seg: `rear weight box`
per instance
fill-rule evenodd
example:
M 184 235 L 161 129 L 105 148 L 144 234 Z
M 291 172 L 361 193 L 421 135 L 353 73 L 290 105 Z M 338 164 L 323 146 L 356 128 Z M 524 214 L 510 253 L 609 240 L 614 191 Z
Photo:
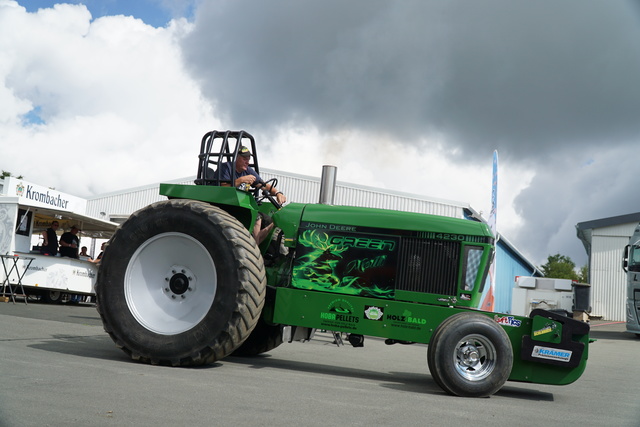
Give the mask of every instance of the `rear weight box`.
M 525 335 L 522 339 L 521 359 L 534 362 L 548 364 L 570 368 L 575 368 L 580 364 L 585 348 L 585 343 L 574 340 L 574 336 L 579 338 L 588 335 L 590 328 L 588 324 L 574 319 L 541 309 L 536 309 L 531 312 L 532 326 L 532 335 Z

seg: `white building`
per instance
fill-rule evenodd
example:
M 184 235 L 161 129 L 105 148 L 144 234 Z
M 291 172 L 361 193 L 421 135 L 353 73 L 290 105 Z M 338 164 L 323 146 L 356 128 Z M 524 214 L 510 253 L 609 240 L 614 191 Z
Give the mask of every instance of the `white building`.
M 578 223 L 576 226 L 578 238 L 582 241 L 588 255 L 589 279 L 591 286 L 591 294 L 592 316 L 601 317 L 605 320 L 616 321 L 625 321 L 626 275 L 622 267 L 622 261 L 623 251 L 640 220 L 640 212 L 630 214 L 600 219 Z
M 478 213 L 473 210 L 469 204 L 405 193 L 341 182 L 336 184 L 335 204 L 365 207 L 375 207 L 379 208 L 422 213 L 461 218 L 474 216 L 479 217 Z M 165 200 L 164 196 L 159 195 L 159 183 L 100 195 L 88 200 L 87 209 L 89 215 L 110 220 L 116 222 L 122 222 L 133 212 L 157 201 Z M 260 174 L 265 180 L 277 177 L 278 183 L 277 187 L 285 190 L 288 201 L 300 203 L 318 203 L 320 191 L 320 182 L 319 178 L 261 168 Z M 194 184 L 195 176 L 164 182 L 180 184 Z

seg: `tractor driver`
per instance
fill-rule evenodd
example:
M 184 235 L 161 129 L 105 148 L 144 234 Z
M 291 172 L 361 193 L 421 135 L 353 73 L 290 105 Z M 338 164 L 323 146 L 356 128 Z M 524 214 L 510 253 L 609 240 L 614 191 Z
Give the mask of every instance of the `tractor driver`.
M 282 206 L 286 201 L 286 196 L 270 184 L 266 184 L 262 179 L 249 164 L 251 153 L 247 147 L 241 146 L 239 150 L 235 164 L 236 174 L 237 177 L 234 183 L 235 187 L 245 184 L 256 188 L 260 188 L 264 185 L 266 185 L 266 189 L 271 195 L 275 197 L 277 202 Z M 255 240 L 259 244 L 264 240 L 274 226 L 273 222 L 263 225 L 263 222 L 267 222 L 267 218 L 263 218 L 262 212 L 257 218 L 254 226 L 253 235 Z M 222 186 L 230 186 L 232 171 L 232 162 L 226 162 L 219 166 L 219 176 Z
M 237 177 L 234 184 L 237 187 L 244 183 L 255 188 L 261 188 L 264 182 L 260 176 L 256 173 L 254 169 L 249 166 L 249 162 L 251 154 L 248 148 L 244 146 L 240 146 L 235 164 L 236 172 Z M 220 185 L 228 186 L 231 179 L 231 162 L 226 162 L 221 165 L 219 169 L 220 173 L 220 180 L 227 182 Z M 271 195 L 275 197 L 278 203 L 282 206 L 286 201 L 286 196 L 268 183 L 266 189 Z

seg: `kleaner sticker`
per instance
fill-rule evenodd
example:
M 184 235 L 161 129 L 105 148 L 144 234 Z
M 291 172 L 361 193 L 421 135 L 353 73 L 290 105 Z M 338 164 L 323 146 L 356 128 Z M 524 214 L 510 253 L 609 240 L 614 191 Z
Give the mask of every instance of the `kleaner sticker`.
M 546 334 L 551 332 L 555 330 L 557 326 L 555 325 L 557 324 L 550 324 L 552 325 L 547 325 L 543 328 L 539 330 L 533 332 L 533 336 L 537 336 Z
M 552 360 L 568 362 L 570 361 L 572 355 L 572 351 L 565 350 L 545 347 L 539 346 L 534 346 L 533 351 L 531 356 L 533 357 Z

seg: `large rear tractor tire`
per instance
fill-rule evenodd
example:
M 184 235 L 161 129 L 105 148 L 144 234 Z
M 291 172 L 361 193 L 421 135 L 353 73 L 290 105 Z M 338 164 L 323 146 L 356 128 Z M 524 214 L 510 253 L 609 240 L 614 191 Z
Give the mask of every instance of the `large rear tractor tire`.
M 203 202 L 186 200 L 169 200 L 150 205 L 133 214 L 116 232 L 105 249 L 97 281 L 98 310 L 106 330 L 118 346 L 135 360 L 153 364 L 180 366 L 202 365 L 222 359 L 239 347 L 250 334 L 260 317 L 266 293 L 266 277 L 262 258 L 253 238 L 240 222 L 223 210 Z
M 261 318 L 258 322 L 255 328 L 249 337 L 245 340 L 243 344 L 232 353 L 232 356 L 247 357 L 256 356 L 270 351 L 282 344 L 282 335 L 283 329 L 281 325 L 270 325 Z
M 433 378 L 448 394 L 466 397 L 479 397 L 490 396 L 499 390 L 507 380 L 511 372 L 513 361 L 513 353 L 511 343 L 508 336 L 501 326 L 485 315 L 465 312 L 456 314 L 442 322 L 435 332 L 428 346 L 428 365 Z

